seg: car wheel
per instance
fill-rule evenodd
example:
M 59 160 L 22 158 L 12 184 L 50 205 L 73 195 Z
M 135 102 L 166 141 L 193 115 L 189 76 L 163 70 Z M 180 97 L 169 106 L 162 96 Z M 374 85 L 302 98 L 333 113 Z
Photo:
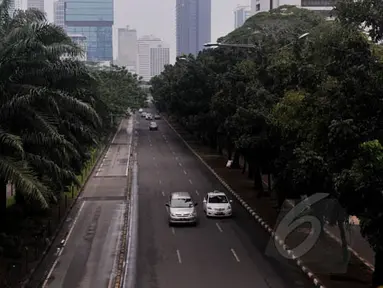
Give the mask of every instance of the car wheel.
M 168 223 L 169 227 L 172 227 L 172 223 L 169 221 Z

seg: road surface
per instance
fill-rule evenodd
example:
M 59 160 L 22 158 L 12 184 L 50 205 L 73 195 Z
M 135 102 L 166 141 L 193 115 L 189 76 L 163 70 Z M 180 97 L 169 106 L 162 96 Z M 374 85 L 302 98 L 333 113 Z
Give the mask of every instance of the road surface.
M 120 234 L 123 224 L 123 218 L 126 207 L 127 167 L 130 141 L 132 133 L 132 120 L 124 119 L 107 152 L 104 159 L 89 180 L 79 201 L 80 208 L 71 229 L 65 246 L 61 255 L 50 272 L 49 277 L 43 287 L 56 288 L 105 288 L 109 285 L 119 245 Z
M 149 131 L 146 119 L 137 117 L 138 144 L 137 148 L 139 171 L 138 175 L 139 213 L 138 239 L 137 288 L 208 288 L 229 287 L 248 288 L 315 287 L 291 262 L 265 256 L 265 249 L 270 237 L 234 199 L 233 208 L 235 215 L 232 219 L 206 219 L 202 212 L 202 199 L 206 192 L 216 189 L 225 190 L 220 183 L 186 147 L 164 120 L 158 120 L 159 131 Z M 198 210 L 200 222 L 197 227 L 168 227 L 165 205 L 170 193 L 176 191 L 189 191 L 199 205 Z M 153 113 L 153 109 L 146 109 Z

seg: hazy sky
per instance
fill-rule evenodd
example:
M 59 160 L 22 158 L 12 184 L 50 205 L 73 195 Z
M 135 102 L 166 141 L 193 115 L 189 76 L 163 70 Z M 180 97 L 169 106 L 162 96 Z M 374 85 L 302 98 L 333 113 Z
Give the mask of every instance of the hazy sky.
M 176 0 L 115 0 L 115 21 L 114 30 L 128 25 L 132 28 L 136 29 L 139 36 L 152 34 L 162 39 L 170 45 L 171 53 L 171 62 L 173 62 L 176 56 L 175 31 L 175 8 Z M 234 29 L 234 16 L 233 11 L 237 5 L 250 5 L 250 0 L 212 0 L 212 37 L 211 41 L 213 42 L 218 38 L 228 33 Z M 48 12 L 48 20 L 53 21 L 53 2 L 56 0 L 45 0 L 45 10 Z M 114 58 L 116 57 L 117 49 L 116 37 L 114 37 Z

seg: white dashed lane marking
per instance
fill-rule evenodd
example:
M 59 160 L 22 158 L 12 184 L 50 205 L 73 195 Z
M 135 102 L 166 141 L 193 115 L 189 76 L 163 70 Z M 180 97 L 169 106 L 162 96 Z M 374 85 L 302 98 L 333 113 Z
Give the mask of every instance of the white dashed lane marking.
M 231 250 L 231 251 L 234 257 L 237 262 L 240 262 L 240 260 L 235 251 L 232 247 Z
M 182 164 L 180 163 L 177 164 L 181 167 L 182 167 Z
M 162 191 L 162 194 L 165 198 L 165 194 L 164 191 Z
M 162 181 L 160 179 L 159 182 L 160 186 L 162 183 Z
M 187 173 L 184 169 L 183 171 L 186 176 L 187 174 Z
M 172 234 L 175 235 L 175 230 L 173 226 L 172 229 Z
M 216 226 L 220 232 L 224 232 L 223 231 L 219 224 L 217 223 L 216 222 Z
M 178 261 L 181 265 L 182 263 L 181 255 L 179 250 L 176 250 Z
M 192 184 L 193 184 L 191 179 L 189 179 L 189 183 Z
M 195 192 L 198 196 L 199 194 L 198 190 L 195 190 Z

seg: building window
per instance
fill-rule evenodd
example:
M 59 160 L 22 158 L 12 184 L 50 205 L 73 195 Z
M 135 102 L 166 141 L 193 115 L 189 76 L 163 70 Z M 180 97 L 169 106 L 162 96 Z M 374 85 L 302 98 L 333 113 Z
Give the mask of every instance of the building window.
M 301 6 L 304 7 L 319 7 L 328 6 L 333 7 L 335 5 L 335 1 L 333 0 L 301 0 Z
M 260 11 L 260 4 L 256 4 L 256 11 Z

